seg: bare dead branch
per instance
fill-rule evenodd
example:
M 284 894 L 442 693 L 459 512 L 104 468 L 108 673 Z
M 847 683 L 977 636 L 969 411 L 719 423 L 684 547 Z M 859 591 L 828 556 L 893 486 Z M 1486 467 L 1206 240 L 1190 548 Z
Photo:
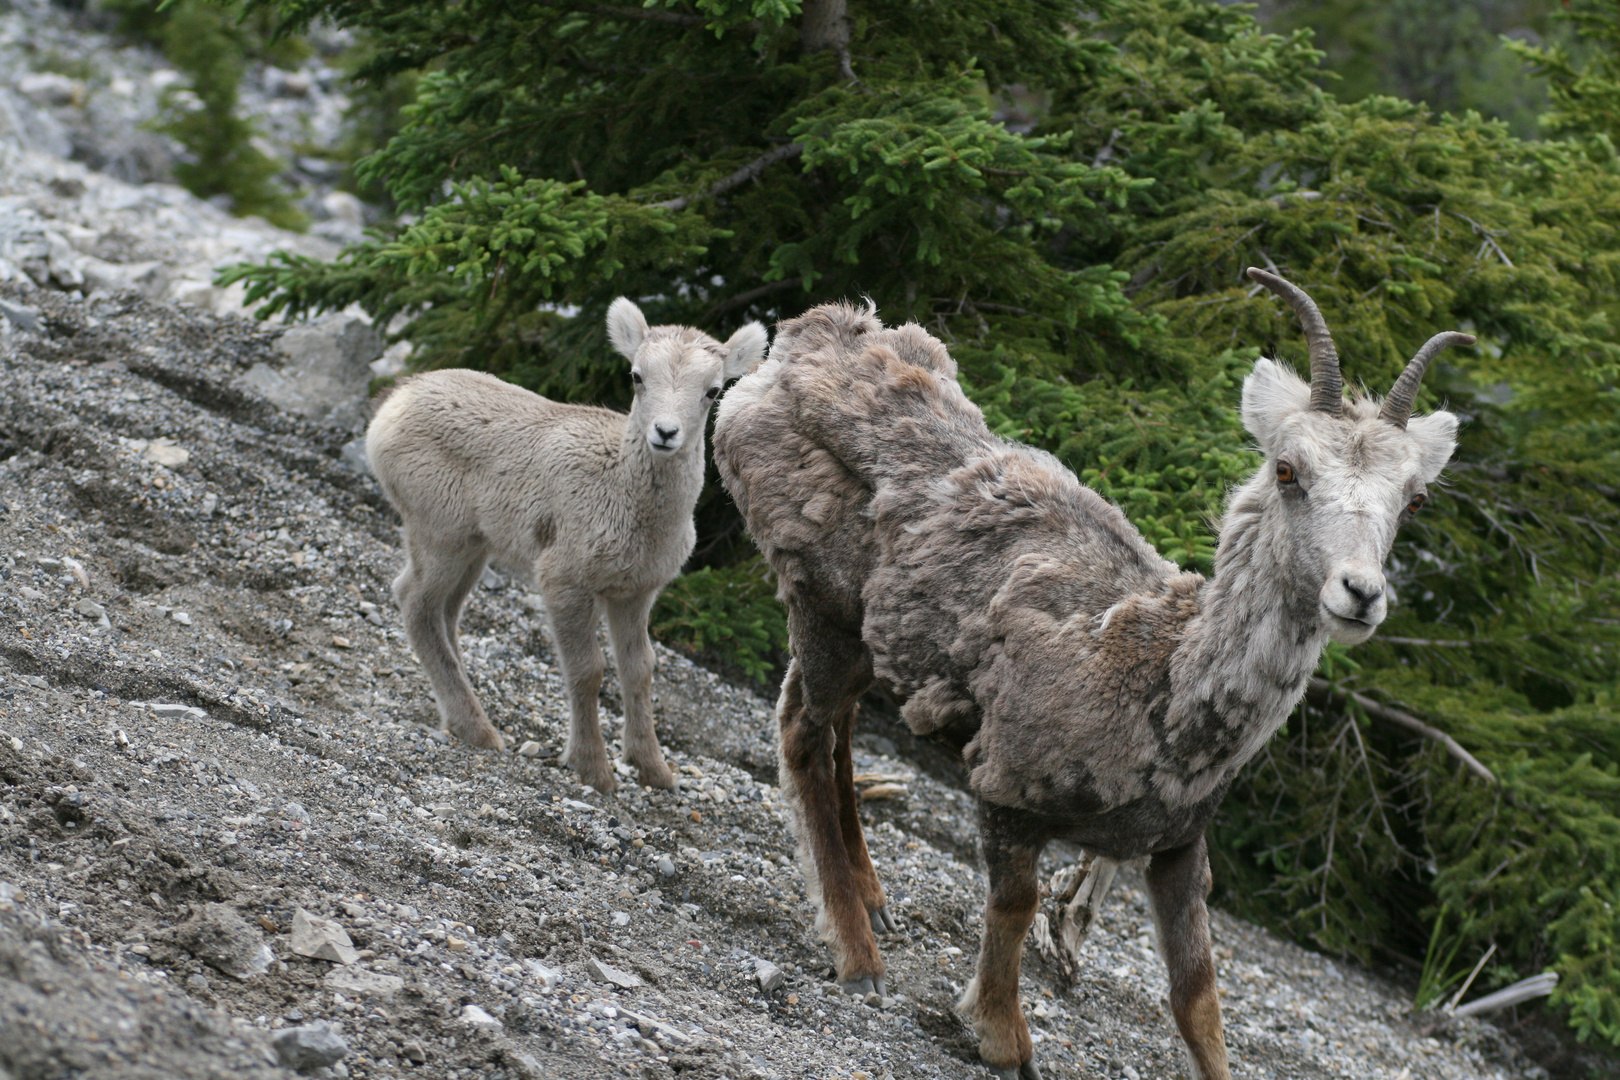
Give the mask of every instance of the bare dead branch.
M 1321 677 L 1313 676 L 1308 683 L 1307 700 L 1318 707 L 1330 704 L 1342 707 L 1351 701 L 1373 719 L 1411 731 L 1441 744 L 1450 755 L 1461 763 L 1471 772 L 1492 784 L 1496 783 L 1495 775 L 1449 735 L 1405 712 L 1382 704 L 1358 693 L 1338 689 Z
M 697 199 L 714 197 L 754 179 L 772 164 L 801 156 L 805 147 L 801 143 L 793 142 L 770 150 L 726 177 L 716 182 L 699 196 L 683 196 L 649 205 L 678 212 L 684 209 Z

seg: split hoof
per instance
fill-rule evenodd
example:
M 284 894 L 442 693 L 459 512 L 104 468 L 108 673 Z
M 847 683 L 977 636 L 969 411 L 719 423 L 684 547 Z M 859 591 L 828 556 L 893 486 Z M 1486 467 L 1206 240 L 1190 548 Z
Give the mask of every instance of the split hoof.
M 988 1071 L 999 1080 L 1042 1080 L 1040 1071 L 1033 1058 L 1017 1067 L 1000 1068 L 993 1066 L 987 1066 Z
M 642 785 L 648 787 L 667 790 L 675 790 L 678 786 L 677 778 L 665 762 L 659 761 L 653 766 L 642 766 L 631 763 L 637 770 L 638 782 Z
M 886 996 L 885 989 L 885 982 L 883 976 L 865 977 L 839 982 L 839 986 L 845 995 L 858 999 L 864 999 L 871 995 L 875 994 L 880 998 Z
M 898 924 L 894 917 L 885 906 L 872 910 L 869 914 L 872 931 L 875 935 L 898 931 Z
M 468 729 L 449 729 L 450 733 L 460 740 L 477 749 L 491 749 L 499 751 L 505 749 L 505 741 L 501 734 L 490 724 L 486 721 L 482 725 Z

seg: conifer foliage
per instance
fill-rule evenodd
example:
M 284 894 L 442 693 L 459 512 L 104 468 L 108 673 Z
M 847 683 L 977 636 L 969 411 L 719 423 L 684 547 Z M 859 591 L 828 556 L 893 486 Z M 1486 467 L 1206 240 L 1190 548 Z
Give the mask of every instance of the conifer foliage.
M 398 134 L 359 168 L 406 212 L 401 224 L 325 264 L 288 257 L 233 272 L 268 309 L 296 314 L 360 303 L 380 319 L 402 315 L 423 364 L 481 366 L 559 399 L 624 404 L 630 388 L 601 336 L 602 314 L 614 295 L 637 296 L 653 319 L 722 330 L 744 319 L 789 316 L 825 299 L 871 296 L 888 322 L 916 319 L 951 344 L 965 387 L 1000 433 L 1047 447 L 1122 508 L 1168 558 L 1207 572 L 1212 560 L 1210 520 L 1228 485 L 1256 464 L 1235 413 L 1240 378 L 1259 351 L 1298 360 L 1304 348 L 1290 316 L 1241 275 L 1245 265 L 1273 266 L 1309 289 L 1334 327 L 1348 377 L 1381 392 L 1430 332 L 1458 327 L 1479 335 L 1480 347 L 1445 357 L 1425 382 L 1420 409 L 1444 399 L 1467 420 L 1449 482 L 1398 541 L 1390 571 L 1398 604 L 1371 644 L 1327 654 L 1316 691 L 1231 794 L 1213 838 L 1221 900 L 1333 952 L 1466 968 L 1496 944 L 1480 988 L 1550 968 L 1563 978 L 1553 1004 L 1581 1036 L 1620 1045 L 1620 563 L 1620 400 L 1620 170 L 1600 103 L 1619 88 L 1613 67 L 1545 53 L 1557 137 L 1531 143 L 1476 115 L 1440 116 L 1391 97 L 1343 103 L 1324 90 L 1309 33 L 1264 34 L 1245 10 L 1192 0 L 916 4 L 835 0 L 650 0 L 644 5 L 547 0 L 426 5 L 396 0 L 261 0 L 293 30 L 319 16 L 368 35 L 366 79 L 416 76 L 418 93 Z M 762 673 L 784 630 L 732 509 L 714 495 L 700 506 L 700 571 L 676 583 L 658 617 L 673 637 L 731 649 L 746 670 Z M 1414 713 L 1483 761 L 1494 783 L 1462 767 L 1441 743 L 1388 720 Z M 1571 14 L 1610 13 L 1615 0 L 1578 0 Z

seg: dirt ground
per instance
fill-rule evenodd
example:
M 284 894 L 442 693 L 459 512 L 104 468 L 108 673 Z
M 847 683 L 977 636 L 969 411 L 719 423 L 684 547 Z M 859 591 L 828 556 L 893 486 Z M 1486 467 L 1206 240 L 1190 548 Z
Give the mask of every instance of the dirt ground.
M 517 1078 L 984 1077 L 951 1003 L 972 972 L 982 896 L 971 801 L 952 773 L 879 724 L 861 738 L 857 769 L 902 790 L 862 809 L 900 928 L 883 942 L 893 997 L 869 1006 L 836 992 L 777 799 L 770 703 L 666 651 L 655 684 L 661 736 L 684 788 L 598 796 L 557 765 L 566 710 L 536 596 L 492 573 L 472 599 L 462 638 L 476 690 L 514 750 L 475 752 L 444 738 L 387 591 L 399 562 L 396 523 L 371 481 L 341 464 L 342 434 L 278 412 L 238 382 L 252 362 L 276 363 L 272 330 L 139 301 L 0 292 L 40 315 L 38 331 L 0 336 L 0 1078 L 290 1077 L 276 1048 L 316 1076 Z M 1263 1078 L 1489 1078 L 1547 1075 L 1493 1026 L 1472 1022 L 1430 1038 L 1419 1031 L 1405 989 L 1216 913 L 1220 977 L 1236 1076 Z M 1029 957 L 1023 996 L 1048 1078 L 1186 1076 L 1139 880 L 1127 872 L 1115 887 L 1072 990 Z M 319 1058 L 323 1022 L 342 1040 L 341 1059 Z M 602 694 L 610 737 L 618 732 L 612 679 Z

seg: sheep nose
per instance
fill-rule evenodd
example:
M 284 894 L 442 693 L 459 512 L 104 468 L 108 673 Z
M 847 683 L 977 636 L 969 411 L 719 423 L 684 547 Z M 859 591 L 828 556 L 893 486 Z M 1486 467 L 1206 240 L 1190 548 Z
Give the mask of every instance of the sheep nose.
M 659 423 L 654 423 L 654 429 L 660 441 L 669 442 L 678 434 L 680 429 L 678 425 L 667 428 Z
M 1377 580 L 1359 575 L 1346 574 L 1341 578 L 1341 582 L 1346 590 L 1355 601 L 1359 609 L 1364 611 L 1377 603 L 1383 594 L 1383 584 Z

